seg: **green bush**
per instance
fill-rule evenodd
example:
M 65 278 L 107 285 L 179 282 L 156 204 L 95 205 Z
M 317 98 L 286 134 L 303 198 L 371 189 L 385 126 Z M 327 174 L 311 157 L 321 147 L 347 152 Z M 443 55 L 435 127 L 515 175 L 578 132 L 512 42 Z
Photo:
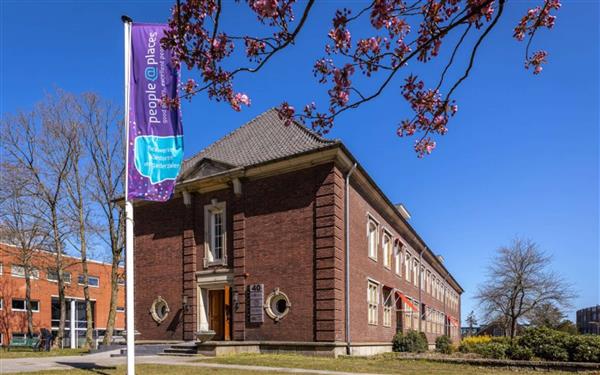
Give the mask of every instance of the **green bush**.
M 436 351 L 445 354 L 451 354 L 454 350 L 454 348 L 452 344 L 452 341 L 449 336 L 444 335 L 436 338 L 435 343 Z
M 424 333 L 410 330 L 405 334 L 398 332 L 393 339 L 393 351 L 398 352 L 416 352 L 418 353 L 427 351 L 428 347 L 427 341 Z
M 600 362 L 600 336 L 586 335 L 572 335 L 567 349 L 569 354 L 569 360 L 577 362 Z
M 506 358 L 506 353 L 509 346 L 506 344 L 494 342 L 491 342 L 487 344 L 480 344 L 475 348 L 475 352 L 485 358 L 502 359 Z
M 516 360 L 530 360 L 533 356 L 533 352 L 530 348 L 517 345 L 510 345 L 506 351 L 506 355 L 509 359 Z

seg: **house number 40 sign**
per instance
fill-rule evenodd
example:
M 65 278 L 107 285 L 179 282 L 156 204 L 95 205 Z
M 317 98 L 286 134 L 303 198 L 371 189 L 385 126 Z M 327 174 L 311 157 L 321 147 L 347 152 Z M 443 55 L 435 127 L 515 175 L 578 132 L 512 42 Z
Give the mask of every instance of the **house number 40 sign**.
M 263 300 L 264 302 L 264 284 L 250 284 L 249 287 L 250 316 L 250 323 L 263 323 L 264 321 Z

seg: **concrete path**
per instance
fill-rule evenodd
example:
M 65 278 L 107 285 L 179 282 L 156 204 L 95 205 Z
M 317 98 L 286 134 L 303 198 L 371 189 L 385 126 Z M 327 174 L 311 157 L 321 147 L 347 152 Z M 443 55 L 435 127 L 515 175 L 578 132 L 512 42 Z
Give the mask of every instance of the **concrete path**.
M 94 368 L 99 369 L 106 367 L 110 368 L 119 365 L 124 365 L 126 361 L 125 357 L 111 357 L 110 354 L 114 353 L 118 353 L 118 351 L 107 352 L 78 356 L 6 359 L 0 359 L 0 374 L 5 374 L 19 372 L 31 372 L 47 370 L 67 370 L 76 368 L 83 369 L 90 369 Z M 293 368 L 237 365 L 231 365 L 206 362 L 198 362 L 198 357 L 153 356 L 141 356 L 136 358 L 136 364 L 155 364 L 188 366 L 202 368 L 220 368 L 225 369 L 254 371 L 267 373 L 271 372 L 301 374 L 347 375 L 355 375 L 356 373 L 322 370 L 297 369 Z M 371 374 L 361 373 L 361 375 L 380 375 L 378 374 Z

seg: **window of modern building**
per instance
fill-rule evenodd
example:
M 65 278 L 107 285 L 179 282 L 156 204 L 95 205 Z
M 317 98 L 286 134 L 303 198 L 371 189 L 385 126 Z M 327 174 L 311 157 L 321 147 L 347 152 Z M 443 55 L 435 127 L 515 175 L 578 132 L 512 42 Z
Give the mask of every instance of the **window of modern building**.
M 379 286 L 376 282 L 369 280 L 368 283 L 368 293 L 367 297 L 368 303 L 368 324 L 374 325 L 378 325 L 378 314 L 379 292 Z
M 391 268 L 392 260 L 392 242 L 391 237 L 385 230 L 383 233 L 383 238 L 382 242 L 383 248 L 383 263 L 384 267 L 389 268 Z
M 99 287 L 100 282 L 98 277 L 94 276 L 88 276 L 88 285 L 92 287 Z M 83 285 L 84 283 L 84 275 L 80 274 L 79 276 L 78 274 L 78 283 L 79 285 Z
M 377 247 L 378 243 L 377 238 L 378 227 L 377 223 L 373 220 L 369 218 L 367 228 L 368 250 L 368 255 L 371 259 L 377 260 Z
M 24 278 L 25 276 L 25 266 L 21 265 L 14 265 L 14 263 L 11 267 L 11 275 L 14 277 Z M 30 270 L 30 277 L 35 279 L 39 279 L 39 270 L 36 268 L 32 267 Z
M 391 289 L 385 289 L 383 292 L 383 297 L 384 301 L 383 306 L 383 326 L 387 327 L 391 327 L 392 325 L 393 298 Z
M 53 282 L 57 282 L 58 280 L 58 271 L 54 268 L 55 269 L 51 268 L 47 269 L 47 280 Z M 71 273 L 67 271 L 63 271 L 63 282 L 69 284 L 70 284 L 71 280 Z
M 14 311 L 26 311 L 26 300 L 24 299 L 12 299 L 11 306 L 11 310 Z M 31 305 L 32 312 L 39 312 L 39 301 L 33 300 L 30 301 L 30 307 Z
M 205 206 L 205 228 L 206 238 L 205 243 L 207 250 L 205 254 L 205 263 L 209 264 L 213 263 L 222 264 L 226 263 L 226 209 L 225 202 L 216 202 L 216 199 L 212 204 Z

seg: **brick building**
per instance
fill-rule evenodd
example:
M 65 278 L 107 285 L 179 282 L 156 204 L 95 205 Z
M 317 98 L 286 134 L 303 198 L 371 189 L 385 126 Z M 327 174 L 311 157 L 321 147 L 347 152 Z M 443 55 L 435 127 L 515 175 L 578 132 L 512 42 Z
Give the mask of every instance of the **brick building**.
M 13 336 L 24 336 L 27 332 L 27 322 L 25 292 L 25 272 L 16 255 L 17 249 L 11 245 L 0 244 L 0 343 L 7 346 Z M 38 334 L 41 328 L 50 329 L 54 334 L 58 330 L 59 312 L 57 281 L 56 271 L 52 266 L 54 259 L 53 254 L 39 249 L 33 257 L 33 273 L 31 281 L 31 302 L 33 313 L 34 334 Z M 67 265 L 64 273 L 66 286 L 65 293 L 67 305 L 65 338 L 62 346 L 75 348 L 84 344 L 87 323 L 85 316 L 85 307 L 81 274 L 82 270 L 80 260 L 73 257 L 65 256 L 64 260 Z M 88 267 L 90 298 L 92 302 L 93 325 L 96 335 L 103 335 L 106 327 L 110 303 L 111 264 L 89 260 Z M 124 330 L 124 287 L 119 284 L 117 313 L 115 324 L 115 330 Z
M 459 340 L 460 303 L 461 287 L 445 267 L 442 258 L 433 253 L 408 222 L 409 215 L 405 208 L 390 201 L 340 141 L 324 139 L 298 124 L 285 126 L 275 110 L 270 109 L 184 162 L 174 198 L 166 203 L 138 202 L 135 206 L 135 281 L 136 327 L 142 340 L 174 340 L 193 341 L 211 331 L 215 331 L 214 343 L 203 343 L 199 347 L 243 347 L 247 350 L 266 350 L 270 348 L 297 350 L 316 350 L 337 354 L 350 350 L 354 354 L 367 354 L 391 350 L 391 340 L 396 331 L 413 329 L 425 332 L 431 345 L 438 335 L 447 334 Z
M 582 334 L 593 334 L 600 335 L 600 305 L 594 306 L 582 309 L 576 311 L 576 323 L 578 332 Z

